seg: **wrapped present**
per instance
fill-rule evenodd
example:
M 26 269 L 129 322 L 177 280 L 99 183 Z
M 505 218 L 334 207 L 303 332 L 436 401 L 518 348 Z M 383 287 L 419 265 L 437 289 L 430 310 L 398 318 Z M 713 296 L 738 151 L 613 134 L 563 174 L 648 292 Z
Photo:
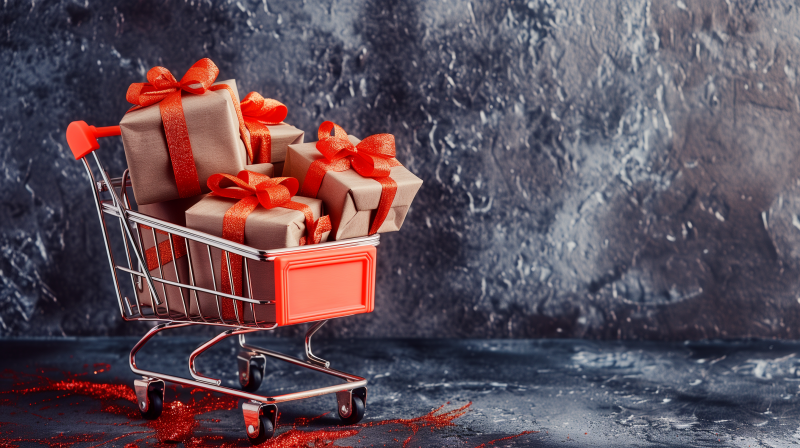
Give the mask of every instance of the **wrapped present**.
M 214 83 L 219 71 L 211 60 L 203 59 L 195 64 L 179 82 L 164 67 L 153 67 L 147 74 L 148 83 L 134 83 L 128 89 L 127 100 L 135 106 L 128 111 L 120 122 L 121 134 L 137 204 L 148 204 L 195 196 L 208 191 L 206 181 L 212 174 L 222 172 L 236 173 L 245 168 L 250 142 L 241 112 L 235 80 Z
M 331 219 L 335 240 L 395 231 L 400 229 L 414 197 L 421 186 L 422 180 L 403 167 L 395 158 L 394 137 L 390 134 L 379 134 L 368 137 L 362 141 L 352 136 L 348 136 L 342 128 L 331 122 L 323 122 L 319 129 L 319 142 L 289 146 L 283 175 L 297 178 L 302 186 L 300 192 L 301 196 L 314 197 L 322 200 Z
M 250 92 L 241 103 L 241 109 L 249 138 L 248 159 L 253 163 L 271 163 L 275 165 L 275 172 L 277 176 L 281 175 L 288 145 L 303 143 L 304 132 L 283 122 L 288 112 L 287 107 L 275 99 L 266 99 L 256 92 Z
M 173 235 L 171 245 L 167 237 L 167 234 L 140 224 L 139 228 L 144 248 L 144 257 L 152 276 L 180 283 L 190 283 L 189 269 L 187 257 L 186 242 L 183 238 Z M 139 212 L 157 219 L 182 226 L 186 226 L 186 211 L 202 199 L 202 195 L 151 204 L 138 205 Z M 162 299 L 166 296 L 166 303 L 159 306 L 157 315 L 188 316 L 191 308 L 190 290 L 155 281 L 156 291 Z M 143 278 L 135 283 L 136 293 L 139 305 L 145 308 L 152 308 L 152 298 L 146 282 Z M 268 176 L 273 176 L 273 164 L 246 165 L 247 170 Z M 158 249 L 154 244 L 154 233 L 158 243 Z
M 322 214 L 322 200 L 295 196 L 299 186 L 296 178 L 272 178 L 249 171 L 243 171 L 237 176 L 218 174 L 209 178 L 208 184 L 212 192 L 186 211 L 186 227 L 263 250 L 298 246 L 326 241 L 330 230 L 330 219 Z M 244 270 L 242 257 L 212 248 L 210 262 L 205 246 L 199 243 L 190 242 L 191 258 L 197 286 L 226 293 L 249 297 L 250 291 L 242 291 Z M 243 307 L 241 302 L 221 297 L 219 303 L 213 294 L 198 293 L 199 309 L 192 309 L 192 314 L 200 313 L 204 316 L 222 316 L 225 322 L 248 321 L 275 322 L 275 305 L 259 305 L 252 307 Z M 247 268 L 251 281 L 253 297 L 257 299 L 274 296 L 274 272 L 267 263 L 251 262 L 247 259 Z

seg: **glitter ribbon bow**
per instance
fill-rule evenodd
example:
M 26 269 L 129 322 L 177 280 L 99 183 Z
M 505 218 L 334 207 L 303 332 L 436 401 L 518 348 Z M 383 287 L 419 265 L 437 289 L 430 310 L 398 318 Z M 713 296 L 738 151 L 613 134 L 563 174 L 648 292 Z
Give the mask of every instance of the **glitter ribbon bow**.
M 236 176 L 225 174 L 214 174 L 208 180 L 207 185 L 216 196 L 239 199 L 224 215 L 222 238 L 239 243 L 244 243 L 246 218 L 260 205 L 267 209 L 280 207 L 299 211 L 305 215 L 306 235 L 300 239 L 300 245 L 319 243 L 324 233 L 332 230 L 329 216 L 322 216 L 316 222 L 309 206 L 292 200 L 298 189 L 297 179 L 287 177 L 271 178 L 265 175 L 244 170 Z M 242 295 L 242 257 L 224 252 L 221 264 L 221 292 Z M 237 313 L 233 308 L 233 299 L 222 299 L 222 314 L 224 319 L 234 319 L 242 314 L 242 302 L 236 301 Z M 230 284 L 227 259 L 230 255 L 231 276 L 234 280 L 233 291 Z
M 395 158 L 395 142 L 393 134 L 378 134 L 367 137 L 355 146 L 347 139 L 347 134 L 341 127 L 330 121 L 325 121 L 319 126 L 316 148 L 325 158 L 316 160 L 311 164 L 305 178 L 301 191 L 301 195 L 316 198 L 325 175 L 328 171 L 339 172 L 348 170 L 352 167 L 362 177 L 371 178 L 380 183 L 382 187 L 380 200 L 375 217 L 369 231 L 369 235 L 377 233 L 387 216 L 397 191 L 397 183 L 390 177 L 391 167 L 402 166 Z
M 181 91 L 199 95 L 207 92 L 226 89 L 232 97 L 239 122 L 240 133 L 249 152 L 252 152 L 249 139 L 246 139 L 246 126 L 235 93 L 231 87 L 223 84 L 213 85 L 219 73 L 217 66 L 208 58 L 204 58 L 194 64 L 179 81 L 172 74 L 168 69 L 158 66 L 151 68 L 147 74 L 148 83 L 134 83 L 129 86 L 126 96 L 127 101 L 135 105 L 128 112 L 158 103 L 164 127 L 171 162 L 180 198 L 195 196 L 201 193 L 200 183 L 194 160 L 181 98 Z

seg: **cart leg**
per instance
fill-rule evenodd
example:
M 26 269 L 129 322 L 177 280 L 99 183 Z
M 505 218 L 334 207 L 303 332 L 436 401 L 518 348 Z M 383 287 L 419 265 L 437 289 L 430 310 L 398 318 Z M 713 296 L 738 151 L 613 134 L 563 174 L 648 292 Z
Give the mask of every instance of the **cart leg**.
M 251 401 L 242 404 L 243 413 L 246 431 L 249 441 L 254 445 L 261 444 L 273 436 L 277 423 L 277 406 L 273 404 L 263 404 L 258 402 Z
M 151 420 L 159 417 L 163 409 L 163 403 L 165 383 L 161 380 L 156 378 L 135 379 L 134 384 L 135 392 L 139 409 L 143 417 Z
M 327 320 L 323 320 L 316 323 L 309 328 L 305 336 L 305 348 L 306 356 L 309 362 L 328 368 L 330 367 L 330 362 L 327 361 L 314 355 L 311 350 L 311 339 L 314 334 L 327 322 Z
M 243 390 L 250 392 L 256 391 L 260 386 L 265 373 L 266 361 L 266 357 L 255 352 L 249 351 L 240 351 L 237 357 L 239 380 Z
M 350 425 L 358 423 L 363 417 L 365 413 L 366 406 L 367 388 L 362 387 L 351 390 L 347 390 L 336 393 L 337 403 L 337 410 L 340 417 L 345 424 Z

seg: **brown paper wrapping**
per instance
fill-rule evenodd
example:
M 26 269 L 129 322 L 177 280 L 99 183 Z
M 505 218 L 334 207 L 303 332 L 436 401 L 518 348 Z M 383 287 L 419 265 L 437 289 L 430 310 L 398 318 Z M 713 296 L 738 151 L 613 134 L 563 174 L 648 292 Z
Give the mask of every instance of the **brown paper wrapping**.
M 246 166 L 246 150 L 239 131 L 239 124 L 234 103 L 227 88 L 198 95 L 182 93 L 182 104 L 202 192 L 210 192 L 206 184 L 208 177 L 216 173 L 236 174 Z M 125 114 L 120 123 L 121 133 L 135 198 L 138 204 L 151 204 L 180 198 L 172 168 L 158 103 Z M 230 85 L 237 93 L 235 80 L 214 83 Z
M 378 207 L 382 188 L 380 183 L 372 179 L 362 177 L 353 168 L 343 172 L 327 172 L 320 187 L 317 197 L 322 200 L 331 219 L 333 239 L 338 240 L 367 235 L 373 218 Z M 401 227 L 411 204 L 423 181 L 402 166 L 391 168 L 391 176 L 397 183 L 397 192 L 389 212 L 378 233 L 398 231 Z M 297 178 L 301 186 L 312 162 L 323 157 L 316 149 L 316 142 L 289 146 L 283 176 Z M 361 139 L 351 136 L 347 136 L 353 144 L 359 143 Z
M 305 235 L 305 218 L 302 212 L 283 208 L 265 209 L 259 205 L 248 217 L 245 224 L 245 235 L 244 244 L 264 250 L 298 246 L 300 238 Z M 207 194 L 203 199 L 186 211 L 186 226 L 221 238 L 224 215 L 237 200 Z M 211 253 L 213 265 L 213 271 L 209 264 L 208 253 L 205 245 L 190 241 L 191 258 L 197 286 L 212 290 L 219 290 L 221 286 L 220 265 L 222 259 L 220 250 L 212 248 Z M 257 299 L 271 299 L 274 295 L 274 272 L 271 264 L 245 259 L 252 283 L 253 297 Z M 200 311 L 192 302 L 192 316 L 201 313 L 207 317 L 219 317 L 220 313 L 215 295 L 199 292 Z M 255 305 L 255 311 L 258 322 L 275 322 L 275 305 Z M 311 209 L 315 220 L 322 215 L 322 201 L 315 199 L 295 196 L 292 200 L 308 205 Z M 245 302 L 243 321 L 253 322 L 253 309 Z M 249 291 L 236 291 L 236 295 L 250 297 Z M 322 238 L 323 242 L 327 240 L 327 233 Z
M 272 164 L 275 165 L 275 177 L 281 176 L 282 171 L 287 151 L 288 146 L 294 144 L 302 144 L 304 141 L 304 131 L 300 130 L 293 126 L 285 123 L 267 126 L 270 132 L 271 140 L 271 154 L 270 159 Z
M 203 196 L 194 197 L 138 206 L 138 211 L 149 216 L 178 225 L 185 226 L 185 211 L 199 201 Z M 154 281 L 155 289 L 162 300 L 166 294 L 166 304 L 162 303 L 158 309 L 159 314 L 166 315 L 168 306 L 170 317 L 185 317 L 189 307 L 189 290 L 161 283 Z M 151 276 L 158 277 L 175 282 L 189 283 L 189 272 L 188 261 L 186 257 L 181 257 L 176 261 L 171 261 L 161 266 L 161 271 L 157 268 L 150 271 Z M 146 281 L 143 277 L 141 281 L 135 283 L 137 299 L 140 305 L 145 308 L 152 308 L 152 299 Z M 154 247 L 152 230 L 144 229 L 140 227 L 145 251 Z M 167 235 L 156 232 L 156 236 L 159 243 L 167 240 Z M 176 277 L 176 267 L 180 278 Z M 142 312 L 148 313 L 147 309 Z

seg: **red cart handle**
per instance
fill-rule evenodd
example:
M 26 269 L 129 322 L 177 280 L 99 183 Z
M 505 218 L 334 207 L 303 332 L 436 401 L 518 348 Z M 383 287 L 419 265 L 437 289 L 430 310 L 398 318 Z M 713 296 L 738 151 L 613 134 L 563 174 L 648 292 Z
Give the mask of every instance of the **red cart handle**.
M 67 142 L 76 160 L 79 160 L 100 147 L 96 138 L 115 136 L 121 135 L 120 126 L 97 127 L 88 125 L 85 121 L 76 121 L 69 124 L 66 134 Z

